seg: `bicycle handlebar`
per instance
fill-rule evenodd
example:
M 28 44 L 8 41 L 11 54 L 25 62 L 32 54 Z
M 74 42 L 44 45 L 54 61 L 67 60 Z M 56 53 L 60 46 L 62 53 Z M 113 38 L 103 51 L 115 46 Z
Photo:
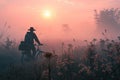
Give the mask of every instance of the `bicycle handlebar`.
M 43 44 L 38 45 L 40 44 L 33 44 L 36 46 L 43 46 Z

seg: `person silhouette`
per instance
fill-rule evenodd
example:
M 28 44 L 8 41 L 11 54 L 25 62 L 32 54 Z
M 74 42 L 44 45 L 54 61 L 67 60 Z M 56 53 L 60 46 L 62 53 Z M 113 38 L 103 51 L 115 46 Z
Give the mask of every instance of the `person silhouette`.
M 32 27 L 31 26 L 29 30 L 28 28 L 28 31 L 25 36 L 24 40 L 25 42 L 28 46 L 30 50 L 31 52 L 32 50 L 32 54 L 34 57 L 36 53 L 36 49 L 34 44 L 35 40 L 39 45 L 42 45 L 39 40 L 37 36 L 34 32 L 35 31 L 37 31 Z

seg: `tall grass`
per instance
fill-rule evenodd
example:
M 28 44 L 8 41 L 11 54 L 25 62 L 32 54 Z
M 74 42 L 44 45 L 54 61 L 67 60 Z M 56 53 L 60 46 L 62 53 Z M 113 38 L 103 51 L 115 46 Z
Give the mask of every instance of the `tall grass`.
M 120 80 L 120 76 L 119 78 L 120 72 L 120 42 L 118 37 L 118 41 L 111 40 L 101 39 L 100 40 L 94 39 L 90 42 L 89 43 L 88 41 L 86 46 L 76 46 L 71 43 L 67 45 L 66 45 L 62 43 L 61 55 L 56 55 L 55 51 L 52 53 L 50 58 L 48 60 L 49 55 L 42 56 L 42 58 L 40 58 L 38 62 L 31 63 L 23 65 L 20 64 L 20 56 L 18 52 L 15 48 L 11 47 L 10 49 L 2 48 L 0 50 L 0 63 L 1 67 L 0 80 L 49 80 L 47 79 L 52 80 Z M 64 46 L 68 46 L 69 47 L 64 47 Z M 49 72 L 50 70 L 50 74 Z

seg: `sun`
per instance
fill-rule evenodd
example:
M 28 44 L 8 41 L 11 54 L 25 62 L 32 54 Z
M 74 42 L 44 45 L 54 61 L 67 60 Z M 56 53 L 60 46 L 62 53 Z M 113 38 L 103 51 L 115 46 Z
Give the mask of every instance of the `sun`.
M 52 12 L 49 10 L 44 10 L 43 13 L 43 17 L 47 18 L 51 18 L 52 16 Z

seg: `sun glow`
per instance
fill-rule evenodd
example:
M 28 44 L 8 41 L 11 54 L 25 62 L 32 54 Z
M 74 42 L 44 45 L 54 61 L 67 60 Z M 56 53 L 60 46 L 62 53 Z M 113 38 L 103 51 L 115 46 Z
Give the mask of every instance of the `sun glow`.
M 52 12 L 49 10 L 44 10 L 43 13 L 43 17 L 47 18 L 51 18 L 52 16 Z

